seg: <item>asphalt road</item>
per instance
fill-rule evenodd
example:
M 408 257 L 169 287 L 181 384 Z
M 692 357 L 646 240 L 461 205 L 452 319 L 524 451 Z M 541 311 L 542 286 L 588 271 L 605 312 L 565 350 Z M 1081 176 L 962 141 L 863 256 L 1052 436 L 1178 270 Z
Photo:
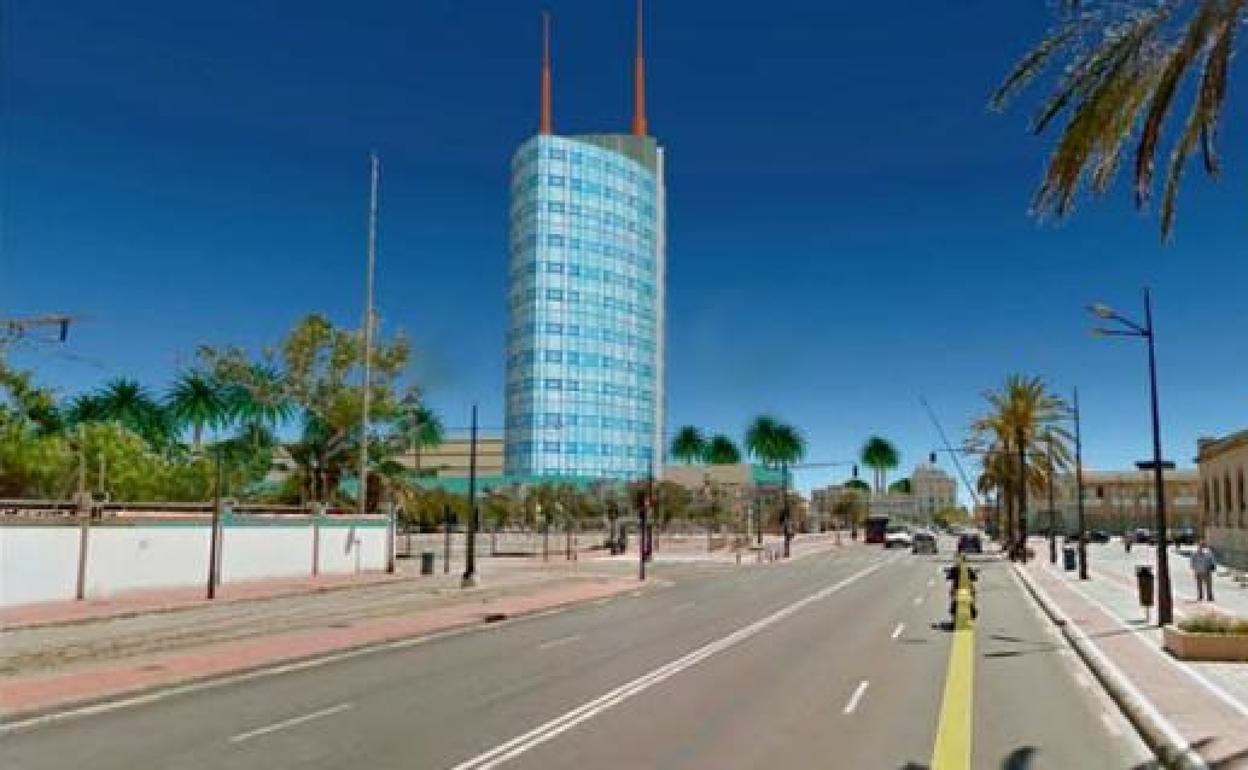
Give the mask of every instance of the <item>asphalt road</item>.
M 951 653 L 943 572 L 948 556 L 914 556 L 859 547 L 782 564 L 751 567 L 657 565 L 651 572 L 672 585 L 639 594 L 306 669 L 175 695 L 136 705 L 0 734 L 0 766 L 11 769 L 261 768 L 544 768 L 770 768 L 923 768 L 931 761 Z M 972 766 L 978 768 L 1130 768 L 1142 764 L 1142 747 L 1035 611 L 1006 564 L 989 561 L 979 565 L 980 618 L 974 632 Z

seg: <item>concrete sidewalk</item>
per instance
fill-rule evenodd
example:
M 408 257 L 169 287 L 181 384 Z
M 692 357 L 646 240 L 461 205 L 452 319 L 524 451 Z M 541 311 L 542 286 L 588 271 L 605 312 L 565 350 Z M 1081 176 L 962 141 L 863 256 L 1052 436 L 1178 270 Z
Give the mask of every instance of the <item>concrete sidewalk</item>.
M 1242 664 L 1192 664 L 1177 660 L 1161 649 L 1161 629 L 1146 623 L 1135 599 L 1133 583 L 1100 575 L 1088 581 L 1079 581 L 1075 572 L 1065 573 L 1043 558 L 1030 561 L 1023 569 L 1035 584 L 1125 677 L 1153 710 L 1212 766 L 1223 768 L 1248 768 L 1248 672 Z

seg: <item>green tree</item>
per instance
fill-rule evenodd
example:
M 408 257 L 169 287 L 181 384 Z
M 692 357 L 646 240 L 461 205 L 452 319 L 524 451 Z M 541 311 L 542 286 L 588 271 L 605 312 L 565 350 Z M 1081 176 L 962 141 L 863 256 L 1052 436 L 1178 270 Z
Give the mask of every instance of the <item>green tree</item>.
M 195 450 L 200 449 L 205 428 L 216 429 L 222 427 L 229 417 L 230 405 L 228 397 L 219 383 L 196 369 L 180 373 L 166 397 L 164 407 L 173 427 L 178 430 L 190 428 L 192 432 L 192 445 Z
M 844 482 L 843 486 L 850 489 L 856 489 L 869 496 L 871 490 L 871 486 L 865 482 L 855 478 Z
M 788 557 L 792 533 L 792 521 L 788 488 L 790 467 L 805 457 L 806 441 L 797 429 L 770 416 L 764 415 L 756 418 L 747 429 L 745 443 L 748 451 L 764 464 L 781 470 L 783 482 L 782 499 L 782 516 L 785 556 Z
M 910 478 L 902 478 L 889 485 L 888 489 L 889 493 L 898 494 L 905 494 L 907 495 L 912 493 L 912 484 Z
M 1013 507 L 1015 497 L 1021 499 L 1023 488 L 1034 495 L 1042 493 L 1047 487 L 1049 475 L 1063 470 L 1069 466 L 1071 436 L 1064 424 L 1069 415 L 1069 408 L 1062 398 L 1050 392 L 1042 378 L 1010 375 L 1000 390 L 984 393 L 989 410 L 972 423 L 968 448 L 984 457 L 984 468 L 979 487 L 993 486 L 1007 502 L 1007 538 L 1018 542 L 1026 537 L 1026 512 L 1020 505 L 1016 511 Z
M 708 441 L 705 456 L 706 462 L 713 465 L 733 465 L 741 462 L 741 452 L 731 438 L 722 434 L 716 434 Z
M 445 431 L 442 421 L 436 413 L 422 402 L 418 391 L 413 389 L 406 392 L 398 404 L 394 426 L 394 435 L 412 455 L 412 467 L 415 475 L 421 475 L 420 458 L 422 449 L 439 446 L 444 440 Z
M 687 464 L 691 464 L 703 461 L 707 453 L 708 445 L 706 440 L 701 431 L 694 426 L 686 425 L 679 429 L 672 440 L 670 451 L 673 457 Z
M 877 435 L 869 437 L 860 451 L 860 461 L 867 467 L 872 469 L 874 476 L 874 483 L 873 487 L 876 494 L 882 494 L 886 486 L 888 472 L 900 465 L 900 456 L 895 446 L 889 440 Z
M 116 423 L 144 439 L 152 448 L 162 450 L 169 447 L 172 431 L 169 417 L 161 403 L 154 397 L 148 389 L 135 380 L 127 378 L 117 378 L 108 382 L 95 394 L 97 399 L 96 405 L 101 421 Z
M 200 348 L 200 356 L 211 375 L 232 389 L 243 406 L 238 408 L 237 419 L 244 424 L 253 423 L 271 426 L 295 419 L 301 428 L 301 438 L 290 449 L 311 499 L 329 501 L 338 497 L 339 480 L 355 471 L 365 438 L 361 435 L 363 346 L 360 331 L 337 328 L 325 316 L 313 314 L 301 319 L 272 352 L 255 361 L 239 348 Z M 376 341 L 371 355 L 370 425 L 375 434 L 367 438 L 371 448 L 378 439 L 394 445 L 396 431 L 402 430 L 403 409 L 397 387 L 410 359 L 410 347 L 404 335 Z
M 1143 207 L 1151 197 L 1155 167 L 1164 134 L 1186 94 L 1191 93 L 1186 116 L 1177 128 L 1166 170 L 1160 225 L 1163 239 L 1172 233 L 1181 176 L 1190 157 L 1199 151 L 1207 174 L 1217 177 L 1221 167 L 1214 141 L 1223 118 L 1230 68 L 1240 32 L 1248 22 L 1248 4 L 1243 0 L 1219 0 L 1091 2 L 1060 0 L 1058 25 L 1021 59 L 990 100 L 997 110 L 1054 64 L 1063 64 L 1052 90 L 1033 121 L 1032 130 L 1038 134 L 1063 117 L 1065 121 L 1034 201 L 1035 210 L 1065 216 L 1073 210 L 1078 189 L 1086 183 L 1095 195 L 1109 191 L 1126 154 L 1130 155 L 1135 205 Z

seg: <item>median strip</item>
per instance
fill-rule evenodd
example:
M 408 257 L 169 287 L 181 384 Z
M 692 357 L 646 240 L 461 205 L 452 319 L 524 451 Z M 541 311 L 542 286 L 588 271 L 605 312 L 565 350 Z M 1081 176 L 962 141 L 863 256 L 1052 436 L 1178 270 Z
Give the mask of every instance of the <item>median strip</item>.
M 951 649 L 936 738 L 931 764 L 932 770 L 969 770 L 971 763 L 973 709 L 974 627 L 970 616 L 971 594 L 969 575 L 965 564 L 959 564 L 955 600 L 954 637 Z

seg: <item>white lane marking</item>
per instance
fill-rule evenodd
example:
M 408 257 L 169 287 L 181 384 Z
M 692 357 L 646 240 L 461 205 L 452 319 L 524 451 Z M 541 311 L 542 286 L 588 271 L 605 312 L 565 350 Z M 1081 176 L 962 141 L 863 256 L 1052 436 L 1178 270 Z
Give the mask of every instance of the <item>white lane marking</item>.
M 924 600 L 924 595 L 919 595 L 914 598 L 913 603 L 916 606 L 920 605 Z
M 1125 622 L 1107 606 L 1071 582 L 1067 586 L 1101 609 L 1121 628 L 1130 632 L 1161 658 L 1203 686 L 1224 703 L 1244 717 L 1248 717 L 1248 705 L 1240 701 L 1207 678 L 1194 668 L 1171 657 L 1151 638 Z
M 853 713 L 857 708 L 869 684 L 869 680 L 863 680 L 857 687 L 843 710 L 843 714 L 848 715 Z
M 545 650 L 574 642 L 583 638 L 581 634 L 577 634 L 547 641 L 538 645 L 537 650 Z
M 696 606 L 696 602 L 686 602 L 672 607 L 670 611 L 674 613 L 679 612 L 690 609 Z
M 665 665 L 651 671 L 479 755 L 458 764 L 451 770 L 489 770 L 506 762 L 646 690 L 716 654 L 735 646 L 811 604 L 839 591 L 879 569 L 882 563 L 877 562 L 836 583 L 796 601 L 726 636 L 708 643 Z
M 904 623 L 898 623 L 891 635 L 890 638 L 894 640 L 900 636 L 904 629 Z
M 240 743 L 249 739 L 267 734 L 342 712 L 352 708 L 353 703 L 343 703 L 328 708 L 268 725 L 251 731 L 235 735 L 229 738 L 229 743 Z

